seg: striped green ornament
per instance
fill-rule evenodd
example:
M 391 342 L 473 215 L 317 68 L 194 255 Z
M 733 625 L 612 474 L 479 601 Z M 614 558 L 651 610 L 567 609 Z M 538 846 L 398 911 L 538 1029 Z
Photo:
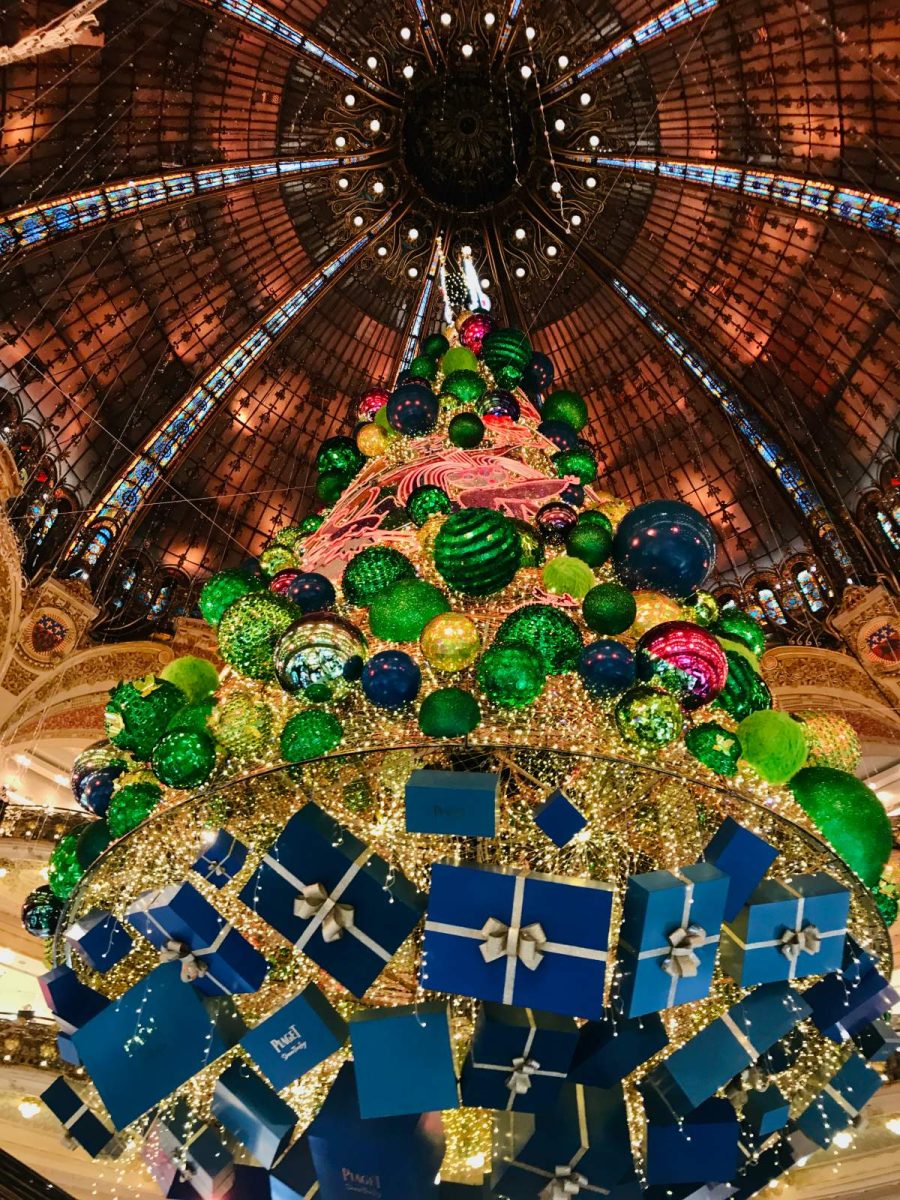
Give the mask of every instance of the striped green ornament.
M 522 331 L 512 328 L 507 328 L 494 331 L 485 338 L 482 347 L 482 361 L 490 368 L 497 386 L 504 388 L 515 387 L 521 380 L 531 360 L 533 351 L 528 339 Z
M 488 508 L 471 508 L 450 515 L 443 523 L 435 539 L 434 554 L 437 570 L 450 587 L 465 594 L 480 596 L 498 592 L 511 582 L 521 563 L 522 549 L 518 532 L 513 522 L 500 513 Z

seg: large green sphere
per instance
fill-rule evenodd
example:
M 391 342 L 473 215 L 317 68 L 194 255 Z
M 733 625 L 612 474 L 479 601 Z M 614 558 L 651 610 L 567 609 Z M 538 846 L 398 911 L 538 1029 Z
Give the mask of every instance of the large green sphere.
M 350 482 L 352 477 L 348 474 L 337 470 L 326 470 L 320 474 L 316 482 L 315 489 L 317 498 L 326 506 L 330 506 L 336 503 Z
M 448 433 L 449 439 L 454 446 L 467 449 L 474 448 L 482 443 L 485 433 L 485 427 L 483 421 L 477 414 L 470 412 L 461 412 L 452 417 L 448 427 Z
M 766 684 L 754 669 L 750 661 L 741 654 L 726 648 L 726 657 L 728 664 L 728 674 L 725 687 L 713 702 L 714 707 L 721 708 L 736 720 L 741 721 L 753 712 L 771 708 L 772 704 L 771 694 Z
M 510 644 L 500 645 L 495 643 L 481 656 L 476 668 L 478 683 L 488 698 L 503 707 L 515 708 L 526 706 L 534 701 L 542 692 L 546 678 L 546 673 L 541 657 L 536 651 L 524 646 Z
M 638 686 L 625 693 L 616 704 L 614 714 L 617 728 L 624 739 L 648 748 L 661 747 L 674 741 L 682 731 L 684 720 L 678 699 L 666 692 L 647 686 Z
M 803 766 L 807 753 L 807 743 L 803 725 L 787 713 L 776 710 L 761 710 L 751 714 L 741 721 L 737 732 L 741 743 L 743 759 L 766 781 L 773 784 L 785 783 Z
M 323 709 L 312 708 L 297 714 L 289 719 L 284 726 L 280 739 L 281 754 L 285 761 L 292 762 L 306 761 L 328 753 L 339 745 L 343 737 L 343 729 L 341 724 L 333 714 Z
M 81 828 L 77 835 L 76 850 L 76 857 L 80 866 L 86 871 L 93 863 L 106 849 L 110 843 L 110 832 L 106 820 L 97 820 L 89 823 Z
M 506 617 L 497 630 L 494 645 L 516 644 L 528 647 L 540 656 L 546 674 L 558 674 L 575 669 L 583 647 L 581 634 L 575 622 L 560 608 L 544 604 L 530 604 L 517 609 Z
M 151 782 L 134 782 L 119 789 L 111 799 L 106 819 L 112 838 L 122 837 L 143 822 L 157 806 L 163 795 L 161 788 Z
M 320 472 L 335 470 L 349 476 L 357 474 L 365 464 L 366 460 L 352 438 L 343 435 L 327 438 L 322 442 L 314 460 L 315 469 Z
M 480 709 L 475 697 L 463 689 L 456 687 L 450 687 L 434 691 L 424 699 L 419 711 L 419 727 L 426 736 L 441 738 L 463 737 L 474 730 L 480 722 L 481 716 Z
M 186 696 L 189 702 L 194 703 L 204 700 L 215 692 L 219 684 L 219 677 L 215 667 L 207 659 L 186 655 L 173 660 L 164 667 L 160 673 L 160 677 L 178 687 Z
M 197 732 L 207 732 L 208 723 L 215 703 L 212 697 L 187 705 L 176 713 L 169 721 L 166 729 L 167 733 L 182 730 Z
M 450 605 L 445 595 L 439 588 L 424 580 L 415 578 L 399 580 L 383 591 L 373 600 L 369 613 L 369 620 L 372 633 L 381 640 L 400 643 L 418 641 L 426 625 L 432 618 L 450 610 Z
M 324 521 L 324 516 L 320 514 L 310 514 L 302 519 L 297 526 L 304 536 L 314 532 L 320 528 Z
M 743 643 L 758 658 L 765 650 L 765 633 L 761 626 L 752 616 L 735 606 L 729 606 L 721 609 L 717 621 L 712 627 L 712 632 L 718 636 Z
M 421 528 L 429 517 L 437 513 L 449 513 L 453 509 L 453 504 L 448 494 L 439 486 L 432 484 L 423 484 L 413 489 L 407 501 L 406 510 L 416 527 Z
M 280 596 L 268 592 L 243 597 L 230 606 L 221 620 L 218 633 L 219 651 L 225 662 L 244 677 L 268 681 L 274 679 L 273 649 L 280 636 L 298 616 L 297 606 Z
M 457 346 L 445 351 L 441 363 L 441 367 L 445 375 L 450 375 L 457 371 L 467 371 L 478 372 L 478 360 L 474 353 L 465 347 Z
M 795 798 L 836 852 L 869 888 L 877 885 L 892 848 L 891 826 L 883 805 L 869 788 L 854 776 L 842 771 L 826 767 L 811 767 L 800 770 L 791 780 L 789 786 Z
M 50 854 L 48 869 L 48 883 L 55 896 L 62 900 L 66 900 L 74 890 L 84 873 L 84 869 L 78 861 L 76 850 L 78 838 L 76 834 L 69 834 L 61 838 Z
M 121 749 L 128 750 L 143 761 L 148 760 L 154 745 L 166 731 L 170 719 L 187 704 L 187 698 L 182 690 L 168 681 L 149 676 L 144 678 L 118 684 L 111 692 L 105 711 L 106 733 L 112 743 Z
M 180 730 L 166 734 L 154 748 L 152 766 L 157 777 L 168 786 L 183 788 L 197 787 L 211 776 L 216 764 L 216 744 L 208 733 Z
M 351 559 L 343 573 L 342 584 L 345 599 L 353 606 L 368 606 L 381 591 L 400 579 L 415 577 L 415 571 L 412 562 L 398 551 L 388 546 L 371 546 L 358 553 Z
M 473 405 L 482 397 L 487 389 L 486 380 L 476 371 L 464 370 L 457 370 L 444 377 L 442 388 L 442 392 L 450 395 L 462 403 Z
M 582 611 L 585 622 L 592 631 L 605 635 L 614 635 L 624 633 L 633 623 L 637 614 L 637 604 L 631 592 L 618 583 L 603 583 L 591 588 L 584 597 Z
M 612 536 L 614 529 L 612 522 L 606 514 L 596 509 L 586 509 L 578 515 L 577 523 L 579 527 L 594 527 L 599 526 L 605 529 Z
M 699 761 L 718 774 L 730 777 L 736 773 L 742 749 L 739 738 L 732 732 L 716 722 L 705 722 L 692 727 L 685 733 L 685 745 L 689 752 Z
M 258 756 L 269 743 L 273 722 L 272 710 L 268 705 L 248 694 L 237 693 L 224 700 L 216 709 L 214 723 L 217 740 L 228 752 L 242 756 Z
M 411 361 L 407 370 L 410 377 L 431 382 L 436 378 L 437 372 L 437 363 L 434 359 L 424 355 L 418 355 Z
M 438 359 L 445 355 L 449 349 L 449 343 L 446 337 L 442 333 L 436 332 L 426 336 L 421 343 L 420 350 L 421 354 L 433 358 Z
M 568 554 L 583 561 L 592 568 L 597 568 L 608 560 L 612 547 L 612 535 L 601 525 L 583 525 L 579 523 L 566 539 L 566 549 Z
M 588 413 L 587 406 L 583 398 L 577 393 L 568 389 L 561 389 L 553 392 L 545 398 L 541 411 L 542 421 L 563 421 L 579 432 L 584 428 L 588 420 Z
M 498 592 L 511 582 L 521 562 L 522 550 L 518 532 L 510 519 L 494 510 L 486 508 L 471 508 L 452 514 L 443 522 L 434 542 L 435 566 L 450 587 L 465 594 L 480 596 Z
M 573 449 L 561 451 L 553 455 L 552 460 L 558 477 L 576 476 L 582 485 L 588 485 L 596 479 L 597 473 L 597 464 L 594 456 L 587 448 L 579 446 Z
M 222 570 L 211 577 L 202 589 L 199 601 L 200 612 L 208 623 L 214 626 L 218 625 L 226 609 L 236 600 L 251 593 L 266 591 L 266 586 L 263 580 L 239 570 Z
M 531 361 L 533 350 L 527 337 L 522 331 L 512 328 L 494 330 L 483 340 L 481 357 L 492 373 L 496 384 L 502 388 L 511 388 L 518 385 Z

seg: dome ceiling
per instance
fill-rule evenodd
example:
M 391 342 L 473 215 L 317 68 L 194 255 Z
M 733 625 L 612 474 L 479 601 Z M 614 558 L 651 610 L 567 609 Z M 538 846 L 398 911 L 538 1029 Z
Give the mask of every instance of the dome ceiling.
M 897 396 L 896 250 L 900 216 L 884 204 L 898 194 L 898 18 L 889 0 L 849 5 L 751 0 L 631 1 L 467 6 L 403 5 L 225 0 L 209 4 L 109 0 L 97 11 L 104 46 L 59 50 L 7 68 L 2 195 L 6 212 L 110 184 L 188 175 L 194 194 L 151 192 L 123 214 L 85 218 L 77 234 L 55 227 L 35 244 L 0 240 L 3 385 L 44 433 L 81 508 L 90 512 L 193 389 L 289 297 L 304 293 L 247 369 L 227 378 L 127 519 L 131 542 L 192 577 L 258 549 L 274 528 L 313 508 L 309 465 L 318 440 L 353 425 L 356 396 L 371 382 L 391 383 L 427 289 L 435 236 L 452 250 L 470 244 L 496 311 L 555 359 L 558 377 L 587 396 L 607 487 L 634 500 L 676 493 L 710 514 L 723 540 L 720 571 L 739 575 L 815 542 L 783 463 L 791 457 L 841 530 L 888 438 Z M 697 356 L 743 411 L 781 446 L 776 471 L 749 427 L 685 359 Z M 56 16 L 63 6 L 29 0 L 18 5 L 19 34 Z M 250 164 L 259 173 L 214 180 L 203 168 Z M 425 321 L 433 327 L 441 317 L 432 287 Z

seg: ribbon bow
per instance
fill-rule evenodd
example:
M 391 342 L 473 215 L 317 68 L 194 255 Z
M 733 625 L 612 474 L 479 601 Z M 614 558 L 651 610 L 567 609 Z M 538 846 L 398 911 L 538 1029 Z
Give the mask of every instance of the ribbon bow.
M 507 1088 L 516 1095 L 524 1095 L 530 1090 L 531 1084 L 530 1076 L 539 1070 L 540 1064 L 532 1058 L 519 1056 L 512 1059 L 512 1072 L 506 1081 Z
M 582 1187 L 589 1185 L 586 1177 L 576 1172 L 569 1166 L 556 1166 L 553 1180 L 540 1192 L 540 1200 L 565 1200 L 569 1197 L 578 1195 Z
M 305 885 L 294 903 L 294 915 L 303 919 L 309 919 L 321 915 L 321 932 L 324 942 L 332 942 L 341 938 L 345 929 L 353 929 L 355 922 L 355 911 L 352 905 L 333 901 L 323 883 Z
M 702 945 L 706 937 L 706 931 L 700 926 L 694 924 L 680 927 L 669 934 L 668 939 L 673 951 L 662 961 L 662 968 L 671 976 L 678 978 L 691 978 L 696 977 L 700 963 L 699 957 L 695 952 L 695 948 Z
M 176 961 L 180 962 L 180 977 L 182 982 L 192 982 L 208 972 L 208 965 L 194 953 L 188 944 L 182 941 L 173 939 L 166 942 L 159 952 L 159 959 L 161 963 Z
M 800 930 L 786 929 L 781 935 L 779 941 L 779 949 L 792 963 L 797 961 L 803 952 L 814 954 L 819 951 L 821 944 L 821 937 L 820 932 L 816 926 L 811 924 Z
M 490 917 L 481 930 L 482 944 L 480 948 L 483 959 L 489 963 L 503 957 L 517 958 L 528 970 L 534 970 L 540 965 L 547 939 L 542 926 L 538 923 L 533 923 L 526 926 L 510 926 L 494 917 Z

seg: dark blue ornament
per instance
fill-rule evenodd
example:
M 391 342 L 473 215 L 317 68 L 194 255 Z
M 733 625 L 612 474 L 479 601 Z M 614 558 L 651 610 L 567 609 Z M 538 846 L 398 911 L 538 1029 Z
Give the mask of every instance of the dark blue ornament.
M 362 690 L 369 701 L 377 707 L 390 710 L 399 708 L 415 699 L 421 685 L 421 672 L 414 660 L 406 652 L 390 650 L 375 654 L 364 665 L 361 678 Z
M 537 512 L 535 518 L 535 524 L 542 541 L 551 545 L 562 545 L 577 524 L 578 515 L 573 507 L 555 500 L 542 506 Z
M 577 434 L 573 427 L 566 422 L 555 420 L 547 420 L 540 423 L 537 427 L 537 431 L 552 442 L 559 451 L 571 450 L 575 448 L 578 440 Z
M 549 391 L 552 386 L 554 378 L 554 369 L 553 364 L 549 357 L 539 351 L 535 351 L 525 373 L 522 384 L 529 393 L 543 393 Z
M 411 383 L 415 383 L 419 381 L 419 377 L 415 375 L 407 369 L 400 372 L 397 378 L 396 385 L 399 387 Z
M 248 576 L 262 580 L 266 580 L 267 577 L 260 566 L 258 559 L 254 557 L 248 557 L 242 561 L 238 569 Z
M 660 500 L 645 503 L 628 512 L 622 519 L 616 531 L 613 546 L 613 561 L 621 582 L 631 590 L 645 588 L 658 591 L 675 598 L 685 597 L 703 585 L 714 565 L 716 553 L 715 531 L 707 518 L 685 503 L 672 500 Z
M 333 585 L 324 575 L 313 572 L 303 572 L 291 581 L 284 594 L 305 613 L 323 611 L 332 608 L 336 601 L 336 594 Z
M 407 436 L 416 436 L 430 432 L 435 426 L 439 410 L 439 399 L 430 388 L 420 382 L 410 382 L 398 387 L 391 395 L 387 404 L 387 419 L 392 428 Z
M 577 508 L 583 505 L 585 497 L 585 489 L 583 485 L 576 483 L 568 483 L 560 495 L 560 501 Z
M 579 659 L 578 672 L 587 689 L 595 696 L 608 697 L 620 694 L 635 684 L 636 672 L 634 655 L 625 645 L 613 639 L 600 639 L 586 646 Z
M 76 790 L 76 800 L 82 809 L 100 818 L 105 817 L 113 792 L 115 782 L 125 769 L 124 765 L 111 765 L 99 769 L 81 778 Z
M 46 939 L 54 934 L 64 906 L 64 901 L 56 896 L 48 885 L 42 885 L 33 891 L 26 897 L 21 910 L 22 925 L 28 933 L 39 938 Z
M 483 415 L 509 419 L 515 423 L 520 419 L 521 411 L 519 403 L 511 392 L 500 389 L 493 389 L 486 394 L 480 406 Z

